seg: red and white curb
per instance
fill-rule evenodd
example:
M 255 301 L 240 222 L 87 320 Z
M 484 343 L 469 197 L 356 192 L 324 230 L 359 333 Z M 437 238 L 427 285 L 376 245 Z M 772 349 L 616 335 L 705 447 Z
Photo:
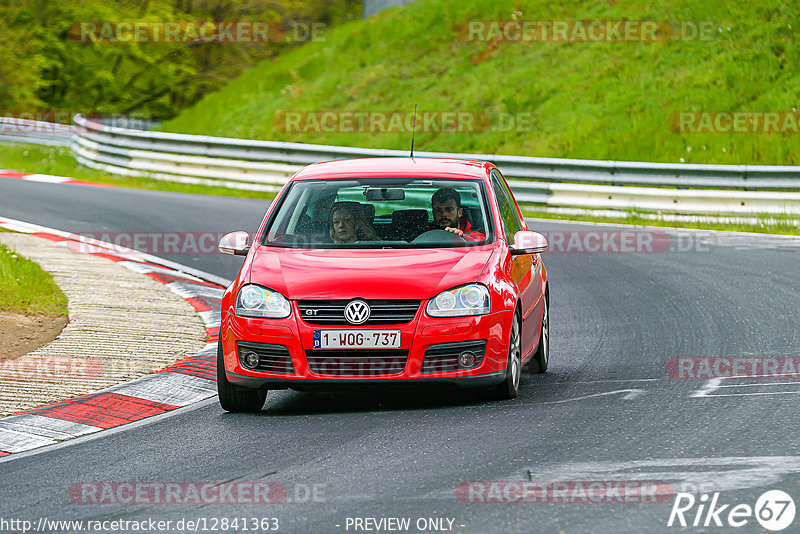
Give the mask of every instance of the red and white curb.
M 49 183 L 76 185 L 81 185 L 105 187 L 112 187 L 114 185 L 91 182 L 65 177 L 42 174 L 32 174 L 0 169 L 0 178 L 12 178 L 30 181 Z
M 192 305 L 204 321 L 208 337 L 206 346 L 195 355 L 179 361 L 160 372 L 90 394 L 19 413 L 0 419 L 0 456 L 22 452 L 111 428 L 159 414 L 198 402 L 216 395 L 216 351 L 220 320 L 220 302 L 227 280 L 133 250 L 58 230 L 11 219 L 0 217 L 0 227 L 30 234 L 62 244 L 77 253 L 86 253 L 110 259 L 128 268 L 159 281 Z

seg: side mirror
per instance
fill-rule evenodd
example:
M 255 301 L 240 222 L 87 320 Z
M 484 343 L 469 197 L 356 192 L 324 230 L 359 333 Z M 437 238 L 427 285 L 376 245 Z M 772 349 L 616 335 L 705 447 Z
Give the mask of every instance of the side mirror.
M 249 243 L 249 234 L 244 231 L 237 231 L 226 234 L 221 238 L 218 247 L 221 254 L 243 255 L 247 255 L 250 248 Z
M 548 242 L 546 237 L 538 232 L 528 231 L 518 231 L 514 237 L 514 244 L 509 249 L 512 256 L 526 254 L 535 254 L 543 252 L 548 248 Z

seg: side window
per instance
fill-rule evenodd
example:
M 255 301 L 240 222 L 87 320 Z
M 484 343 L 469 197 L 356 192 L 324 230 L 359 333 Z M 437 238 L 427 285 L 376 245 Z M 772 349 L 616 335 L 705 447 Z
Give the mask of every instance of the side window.
M 514 198 L 513 194 L 508 187 L 507 183 L 501 178 L 499 171 L 493 169 L 493 175 L 500 185 L 502 189 L 505 193 L 515 217 L 517 220 L 518 227 L 521 229 L 526 226 L 520 215 L 520 211 L 516 207 Z
M 514 242 L 514 236 L 520 229 L 517 213 L 507 196 L 504 188 L 496 175 L 493 175 L 492 184 L 495 195 L 497 199 L 504 232 L 507 242 L 511 244 Z

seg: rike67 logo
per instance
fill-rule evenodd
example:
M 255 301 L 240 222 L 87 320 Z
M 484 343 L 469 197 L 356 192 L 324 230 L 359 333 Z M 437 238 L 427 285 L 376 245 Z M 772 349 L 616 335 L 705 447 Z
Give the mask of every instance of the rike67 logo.
M 754 507 L 747 503 L 734 504 L 723 504 L 719 502 L 720 493 L 716 492 L 711 496 L 704 493 L 697 499 L 693 493 L 677 493 L 667 525 L 671 526 L 692 527 L 742 527 L 751 522 L 753 518 L 764 528 L 771 531 L 780 531 L 785 529 L 793 523 L 796 511 L 795 504 L 791 496 L 780 490 L 771 490 L 762 494 L 757 500 Z

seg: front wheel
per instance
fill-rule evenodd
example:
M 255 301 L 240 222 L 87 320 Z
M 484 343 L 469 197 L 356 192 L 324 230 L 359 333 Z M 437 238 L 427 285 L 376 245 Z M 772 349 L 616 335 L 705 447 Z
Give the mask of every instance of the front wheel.
M 264 404 L 267 395 L 267 391 L 262 389 L 255 389 L 243 388 L 230 383 L 227 378 L 225 372 L 221 338 L 218 342 L 217 361 L 217 377 L 218 395 L 220 404 L 223 409 L 229 412 L 256 412 L 260 411 Z
M 515 312 L 510 334 L 509 347 L 506 374 L 506 378 L 494 391 L 494 397 L 499 400 L 509 400 L 517 397 L 519 390 L 522 366 L 521 359 L 521 324 L 519 313 Z

